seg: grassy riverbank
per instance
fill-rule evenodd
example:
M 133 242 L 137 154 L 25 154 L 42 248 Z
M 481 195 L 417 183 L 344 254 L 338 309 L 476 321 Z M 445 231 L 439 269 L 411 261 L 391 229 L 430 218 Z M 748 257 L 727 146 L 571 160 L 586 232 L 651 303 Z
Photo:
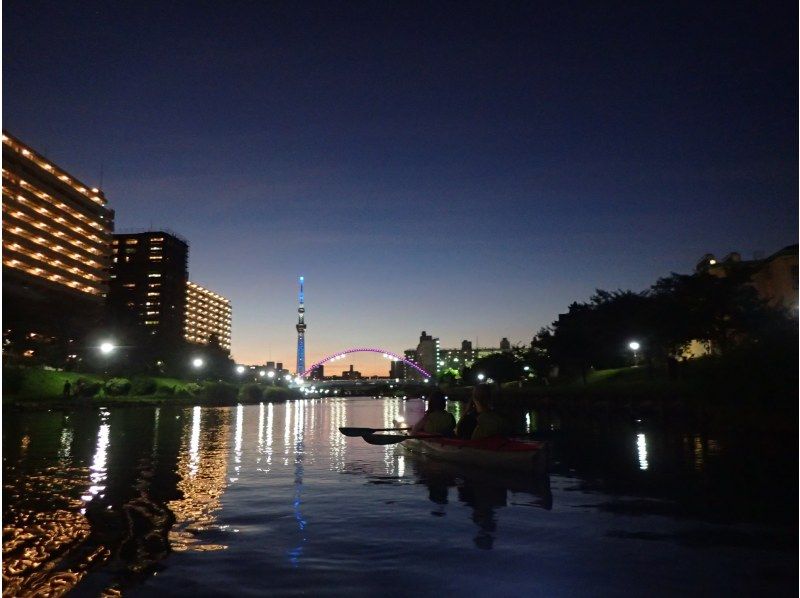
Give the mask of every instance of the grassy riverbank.
M 497 390 L 495 404 L 499 411 L 523 408 L 554 408 L 599 417 L 615 412 L 648 417 L 685 417 L 737 428 L 756 426 L 766 428 L 797 429 L 797 375 L 756 369 L 745 364 L 730 364 L 711 359 L 686 363 L 672 380 L 664 371 L 650 370 L 644 366 L 589 372 L 585 383 L 581 378 L 557 381 L 549 385 L 508 383 Z M 445 390 L 451 399 L 465 400 L 471 396 L 472 387 L 456 387 Z
M 218 381 L 189 381 L 166 377 L 148 376 L 106 379 L 97 374 L 60 371 L 42 368 L 4 367 L 3 372 L 3 406 L 17 408 L 61 408 L 122 405 L 200 404 L 207 405 L 225 405 L 266 401 L 277 402 L 300 398 L 300 394 L 293 390 L 277 386 L 254 384 L 235 384 Z M 69 393 L 65 393 L 66 385 Z

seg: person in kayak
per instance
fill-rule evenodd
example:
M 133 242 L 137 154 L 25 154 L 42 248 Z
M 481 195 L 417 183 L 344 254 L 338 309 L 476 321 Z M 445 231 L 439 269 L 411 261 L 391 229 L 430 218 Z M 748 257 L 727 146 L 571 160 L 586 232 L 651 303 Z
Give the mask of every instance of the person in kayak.
M 509 429 L 508 423 L 505 418 L 491 409 L 490 404 L 490 392 L 487 387 L 487 392 L 474 392 L 473 401 L 477 415 L 477 423 L 471 436 L 472 441 L 495 436 L 502 436 L 507 434 Z
M 477 423 L 477 418 L 478 414 L 476 410 L 474 401 L 476 396 L 481 395 L 485 395 L 488 401 L 491 391 L 488 385 L 483 384 L 474 386 L 473 395 L 468 404 L 466 411 L 459 420 L 456 426 L 456 437 L 467 440 L 471 439 Z
M 429 398 L 427 411 L 421 420 L 411 428 L 411 435 L 421 432 L 446 436 L 452 436 L 455 425 L 455 419 L 452 414 L 446 411 L 446 399 L 442 392 L 437 390 L 433 392 Z

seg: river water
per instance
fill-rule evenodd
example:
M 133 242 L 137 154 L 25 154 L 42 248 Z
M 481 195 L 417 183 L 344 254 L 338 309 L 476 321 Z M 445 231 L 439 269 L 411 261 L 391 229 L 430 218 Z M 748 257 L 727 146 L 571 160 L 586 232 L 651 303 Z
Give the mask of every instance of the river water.
M 425 408 L 420 400 L 348 398 L 228 407 L 145 407 L 4 414 L 3 428 L 3 595 L 150 596 L 303 595 L 396 596 L 491 595 L 520 596 L 795 595 L 797 580 L 797 438 L 756 438 L 626 418 L 600 422 L 539 411 L 517 412 L 516 430 L 551 441 L 552 459 L 549 476 L 539 478 L 466 468 L 406 454 L 399 446 L 374 446 L 338 433 L 339 426 L 389 427 L 398 416 L 414 422 Z

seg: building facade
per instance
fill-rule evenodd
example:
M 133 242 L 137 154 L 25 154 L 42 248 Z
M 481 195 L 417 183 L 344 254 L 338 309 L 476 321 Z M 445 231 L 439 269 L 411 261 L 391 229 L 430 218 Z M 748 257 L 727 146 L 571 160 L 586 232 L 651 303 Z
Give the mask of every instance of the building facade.
M 74 340 L 100 323 L 104 298 L 108 292 L 111 239 L 114 227 L 114 215 L 101 191 L 87 185 L 9 133 L 3 132 L 2 198 L 4 347 L 13 346 L 32 334 L 44 338 Z
M 230 300 L 189 281 L 186 286 L 186 311 L 184 329 L 184 337 L 188 342 L 200 344 L 208 344 L 211 336 L 216 335 L 220 345 L 226 352 L 230 353 L 231 345 L 231 326 L 232 312 Z
M 186 317 L 188 271 L 188 245 L 186 241 L 164 231 L 149 231 L 140 233 L 116 234 L 113 239 L 113 253 L 108 298 L 108 310 L 112 323 L 117 327 L 125 329 L 136 328 L 162 341 L 177 345 L 183 342 Z
M 790 314 L 797 316 L 798 310 L 798 244 L 785 247 L 764 259 L 742 260 L 740 253 L 733 252 L 719 260 L 712 254 L 707 254 L 701 258 L 695 269 L 696 272 L 707 272 L 715 276 L 724 277 L 736 270 L 747 272 L 750 283 L 756 290 L 760 298 L 773 307 L 786 309 Z

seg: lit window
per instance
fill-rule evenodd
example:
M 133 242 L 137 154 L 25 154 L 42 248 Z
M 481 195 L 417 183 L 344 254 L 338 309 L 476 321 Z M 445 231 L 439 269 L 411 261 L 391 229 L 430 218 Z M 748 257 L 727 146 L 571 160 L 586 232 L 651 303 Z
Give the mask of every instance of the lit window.
M 126 239 L 125 243 L 128 245 L 134 245 L 138 244 L 138 240 L 136 239 Z
M 161 274 L 159 273 L 150 273 L 149 272 L 148 277 L 155 278 L 161 277 Z

